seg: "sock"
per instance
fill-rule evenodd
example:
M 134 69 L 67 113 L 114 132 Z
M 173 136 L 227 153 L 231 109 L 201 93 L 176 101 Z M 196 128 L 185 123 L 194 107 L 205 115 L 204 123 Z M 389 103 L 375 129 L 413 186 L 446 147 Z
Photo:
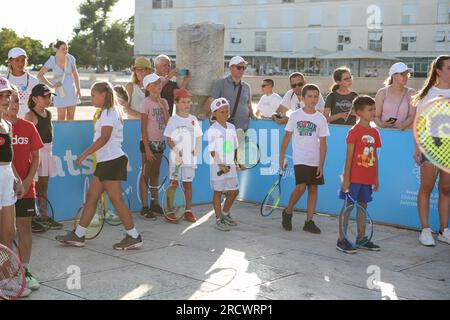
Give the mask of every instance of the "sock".
M 223 211 L 223 215 L 228 216 L 231 214 L 228 212 Z
M 88 229 L 83 227 L 79 225 L 78 225 L 75 231 L 75 235 L 76 233 L 77 237 L 82 238 L 85 234 L 87 230 Z
M 218 217 L 216 217 L 216 221 L 219 221 L 223 218 L 220 216 Z
M 136 228 L 134 228 L 132 229 L 127 231 L 127 234 L 133 238 L 133 239 L 137 239 L 139 237 L 139 233 L 137 232 Z
M 22 264 L 24 268 L 24 269 L 28 269 L 29 265 L 28 263 L 24 263 Z

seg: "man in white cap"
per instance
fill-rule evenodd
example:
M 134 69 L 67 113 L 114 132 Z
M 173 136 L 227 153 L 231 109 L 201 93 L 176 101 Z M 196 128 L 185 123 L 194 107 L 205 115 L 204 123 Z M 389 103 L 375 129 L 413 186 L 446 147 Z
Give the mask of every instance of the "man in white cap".
M 233 123 L 237 129 L 248 130 L 249 119 L 256 119 L 252 109 L 251 90 L 249 84 L 242 80 L 248 63 L 241 56 L 236 56 L 231 59 L 229 64 L 230 74 L 216 81 L 211 92 L 210 96 L 205 103 L 203 109 L 203 113 L 197 117 L 202 120 L 205 119 L 210 110 L 210 106 L 213 100 L 222 97 L 226 98 L 230 103 L 230 113 L 231 111 L 229 122 Z
M 7 77 L 8 80 L 18 88 L 19 98 L 19 112 L 17 116 L 22 119 L 29 110 L 27 105 L 29 96 L 31 92 L 35 85 L 39 83 L 38 79 L 29 73 L 28 73 L 26 69 L 28 61 L 28 57 L 26 51 L 21 48 L 16 47 L 9 50 L 8 54 L 8 58 L 7 62 L 9 67 Z

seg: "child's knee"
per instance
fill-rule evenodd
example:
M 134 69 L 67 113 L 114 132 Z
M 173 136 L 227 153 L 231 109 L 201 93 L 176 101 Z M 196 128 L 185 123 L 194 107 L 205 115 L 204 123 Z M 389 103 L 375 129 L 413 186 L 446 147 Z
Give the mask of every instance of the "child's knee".
M 439 194 L 449 197 L 450 195 L 450 184 L 442 184 L 444 185 L 439 184 L 438 189 L 439 190 Z

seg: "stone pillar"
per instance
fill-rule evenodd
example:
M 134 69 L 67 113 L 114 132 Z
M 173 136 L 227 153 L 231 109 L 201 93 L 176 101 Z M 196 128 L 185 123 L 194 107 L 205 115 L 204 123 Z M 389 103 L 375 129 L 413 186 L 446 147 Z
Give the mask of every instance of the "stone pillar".
M 181 68 L 190 69 L 191 77 L 188 88 L 194 96 L 191 113 L 195 115 L 201 113 L 202 107 L 205 101 L 210 94 L 214 82 L 224 75 L 224 37 L 225 25 L 206 22 L 191 24 L 185 24 L 177 29 L 176 56 L 176 67 Z M 181 84 L 182 78 L 178 78 L 178 83 Z

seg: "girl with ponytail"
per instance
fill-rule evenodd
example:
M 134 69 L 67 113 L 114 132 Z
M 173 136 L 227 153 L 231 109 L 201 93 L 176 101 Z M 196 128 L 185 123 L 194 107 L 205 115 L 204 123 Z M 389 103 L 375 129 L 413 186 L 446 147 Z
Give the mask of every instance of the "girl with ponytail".
M 356 123 L 356 118 L 352 109 L 352 101 L 359 95 L 355 92 L 351 91 L 352 79 L 351 70 L 346 67 L 340 67 L 334 71 L 333 76 L 334 83 L 331 89 L 331 93 L 327 96 L 325 104 L 324 115 L 327 119 L 328 123 L 352 125 Z
M 437 168 L 421 153 L 417 145 L 415 145 L 414 159 L 420 167 L 420 186 L 417 203 L 422 230 L 419 239 L 420 243 L 425 246 L 435 246 L 435 241 L 428 223 L 430 203 L 430 196 L 434 188 L 436 181 L 439 175 L 438 191 L 439 191 L 438 209 L 440 217 L 440 229 L 437 239 L 442 242 L 450 244 L 449 216 L 450 214 L 450 174 Z M 431 65 L 428 76 L 423 87 L 413 98 L 413 103 L 417 108 L 417 114 L 420 114 L 421 108 L 430 100 L 437 97 L 443 97 L 450 98 L 450 55 L 441 55 L 434 60 Z

